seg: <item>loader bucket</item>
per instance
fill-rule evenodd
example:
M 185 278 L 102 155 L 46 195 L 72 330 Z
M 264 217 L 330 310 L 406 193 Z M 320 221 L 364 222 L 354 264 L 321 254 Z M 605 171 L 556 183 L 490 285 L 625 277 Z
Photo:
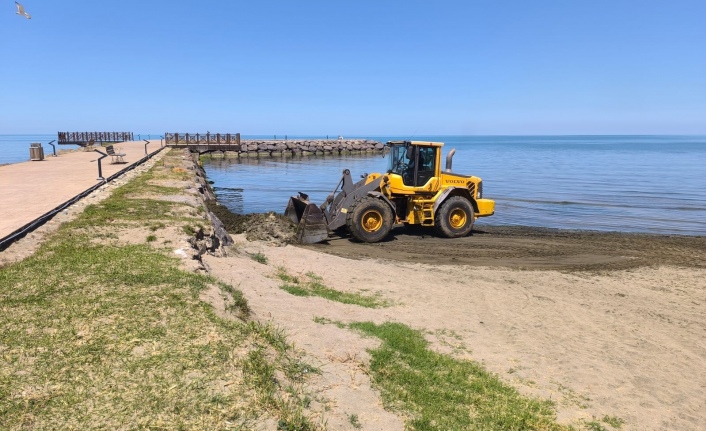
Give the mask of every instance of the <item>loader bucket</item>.
M 297 225 L 296 237 L 299 243 L 306 244 L 311 244 L 323 241 L 328 237 L 328 232 L 326 220 L 323 211 L 314 204 L 309 203 L 308 199 L 301 197 L 291 197 L 285 211 L 285 216 Z

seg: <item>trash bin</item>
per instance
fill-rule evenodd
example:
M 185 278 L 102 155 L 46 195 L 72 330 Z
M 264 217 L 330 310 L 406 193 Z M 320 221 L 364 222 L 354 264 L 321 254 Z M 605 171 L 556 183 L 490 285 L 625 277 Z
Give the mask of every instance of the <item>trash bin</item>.
M 41 143 L 32 143 L 30 146 L 30 160 L 35 161 L 39 161 L 44 160 L 44 152 Z

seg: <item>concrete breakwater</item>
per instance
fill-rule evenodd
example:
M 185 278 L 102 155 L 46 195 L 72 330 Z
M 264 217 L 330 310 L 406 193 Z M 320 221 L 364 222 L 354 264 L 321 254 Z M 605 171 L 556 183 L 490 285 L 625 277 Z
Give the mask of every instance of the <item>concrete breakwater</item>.
M 211 157 L 224 157 L 228 158 L 249 157 L 282 157 L 324 155 L 371 154 L 382 152 L 384 145 L 380 142 L 372 140 L 352 139 L 341 139 L 339 140 L 241 140 L 240 151 L 215 151 L 210 153 Z

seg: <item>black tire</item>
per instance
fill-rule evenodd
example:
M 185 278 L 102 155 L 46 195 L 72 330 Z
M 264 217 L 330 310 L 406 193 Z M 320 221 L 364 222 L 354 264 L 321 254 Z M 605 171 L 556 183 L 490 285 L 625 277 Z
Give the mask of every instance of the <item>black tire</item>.
M 449 238 L 457 238 L 466 236 L 471 232 L 474 221 L 474 211 L 471 202 L 467 199 L 461 196 L 454 196 L 443 202 L 436 215 L 435 222 L 435 227 L 439 235 Z
M 365 196 L 356 201 L 349 209 L 346 222 L 349 230 L 354 238 L 360 241 L 370 243 L 378 242 L 384 239 L 389 233 L 393 224 L 393 212 L 389 205 L 381 199 L 369 196 Z

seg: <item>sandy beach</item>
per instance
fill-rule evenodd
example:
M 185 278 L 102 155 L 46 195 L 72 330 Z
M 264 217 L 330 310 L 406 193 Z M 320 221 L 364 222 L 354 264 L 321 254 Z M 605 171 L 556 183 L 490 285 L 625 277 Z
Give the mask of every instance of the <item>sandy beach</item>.
M 524 228 L 489 228 L 460 241 L 402 234 L 385 243 L 370 245 L 339 238 L 326 245 L 279 247 L 238 237 L 237 249 L 267 256 L 267 268 L 247 257 L 208 258 L 204 261 L 216 277 L 239 284 L 259 319 L 271 320 L 284 327 L 297 344 L 315 358 L 325 373 L 320 380 L 321 389 L 337 401 L 340 425 L 344 426 L 344 412 L 359 411 L 364 398 L 367 412 L 360 414 L 363 421 L 380 425 L 368 429 L 402 429 L 402 424 L 381 409 L 365 375 L 366 350 L 375 342 L 335 326 L 314 323 L 314 317 L 336 322 L 400 322 L 425 332 L 436 349 L 454 356 L 478 361 L 525 393 L 556 401 L 560 422 L 569 423 L 608 416 L 624 419 L 623 429 L 638 430 L 678 429 L 701 430 L 706 406 L 703 395 L 706 383 L 706 325 L 703 319 L 706 300 L 703 238 L 577 233 Z M 342 291 L 376 293 L 391 302 L 391 307 L 374 310 L 312 298 L 296 298 L 278 288 L 277 267 L 294 274 L 317 273 L 327 286 Z
M 236 245 L 227 248 L 227 256 L 202 255 L 203 263 L 195 266 L 191 255 L 183 257 L 185 268 L 202 270 L 241 290 L 249 303 L 255 320 L 277 324 L 322 373 L 309 378 L 309 389 L 328 401 L 325 405 L 312 403 L 311 409 L 325 419 L 328 429 L 351 429 L 350 414 L 356 414 L 363 430 L 403 430 L 405 418 L 384 409 L 379 394 L 368 375 L 369 350 L 380 342 L 334 324 L 360 322 L 399 322 L 423 332 L 434 350 L 458 358 L 476 361 L 524 394 L 555 401 L 560 423 L 577 425 L 607 417 L 616 419 L 624 430 L 701 429 L 706 417 L 706 323 L 703 318 L 706 305 L 706 238 L 569 231 L 519 227 L 492 227 L 478 224 L 470 237 L 450 240 L 438 238 L 423 230 L 395 228 L 388 240 L 377 244 L 363 244 L 337 236 L 322 244 L 299 246 L 248 239 L 246 234 L 233 235 Z M 325 285 L 337 291 L 378 295 L 389 306 L 375 309 L 343 304 L 316 297 L 296 297 L 283 290 L 276 274 L 282 270 L 297 277 L 315 273 Z M 1 253 L 5 264 L 28 256 L 45 235 L 120 184 L 112 184 Z M 205 291 L 201 298 L 219 308 L 219 294 Z M 194 184 L 184 185 L 192 203 Z M 251 258 L 262 255 L 265 264 Z
M 16 2 L 1 7 L 0 128 L 0 431 L 80 430 L 419 431 L 706 431 L 706 55 L 706 1 L 662 2 L 337 1 L 221 2 Z

